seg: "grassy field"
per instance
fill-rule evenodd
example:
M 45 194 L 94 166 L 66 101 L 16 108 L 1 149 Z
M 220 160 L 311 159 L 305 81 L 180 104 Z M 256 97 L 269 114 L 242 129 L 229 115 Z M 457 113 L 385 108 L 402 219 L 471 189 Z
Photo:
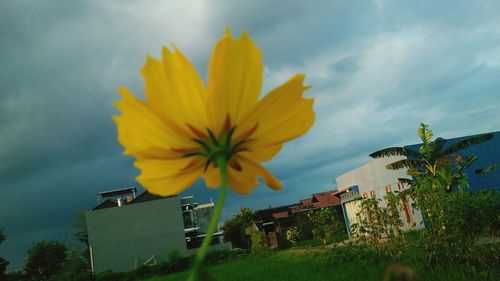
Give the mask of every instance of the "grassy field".
M 384 270 L 390 263 L 385 258 L 369 257 L 361 257 L 356 260 L 349 260 L 335 261 L 336 256 L 332 254 L 334 250 L 303 249 L 305 250 L 292 250 L 275 252 L 265 255 L 252 255 L 236 259 L 219 265 L 209 266 L 207 270 L 214 280 L 222 281 L 227 280 L 235 281 L 262 280 L 312 280 L 316 281 L 327 280 L 348 280 L 379 281 L 383 279 Z M 409 263 L 405 264 L 417 272 L 417 280 L 463 281 L 482 280 L 500 280 L 500 274 L 498 270 L 490 272 L 490 276 L 484 276 L 465 267 L 454 267 L 450 266 L 432 269 Z M 147 279 L 147 281 L 163 281 L 186 280 L 189 272 L 183 272 Z

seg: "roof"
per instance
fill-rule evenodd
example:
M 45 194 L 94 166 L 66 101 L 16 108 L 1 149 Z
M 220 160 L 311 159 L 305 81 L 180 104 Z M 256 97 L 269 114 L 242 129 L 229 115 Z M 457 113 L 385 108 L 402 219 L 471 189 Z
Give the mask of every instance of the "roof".
M 107 199 L 92 209 L 92 210 L 96 210 L 108 208 L 114 207 L 118 206 L 118 204 L 115 200 L 109 199 Z
M 274 208 L 265 209 L 256 211 L 257 215 L 264 223 L 272 221 L 276 219 L 281 219 L 293 216 L 296 213 L 308 211 L 320 208 L 335 206 L 340 205 L 341 201 L 338 195 L 346 190 L 336 190 L 334 191 L 330 191 L 318 193 L 314 193 L 311 197 L 300 200 L 298 204 L 287 205 Z
M 150 193 L 146 190 L 138 196 L 128 203 L 129 204 L 133 204 L 151 201 L 165 198 L 174 197 L 177 195 L 173 195 L 164 197 Z
M 128 188 L 124 188 L 107 191 L 97 193 L 99 194 L 97 195 L 104 197 L 117 195 L 121 194 L 137 192 L 137 189 L 134 187 L 130 187 Z
M 289 211 L 287 210 L 285 211 L 277 212 L 272 214 L 273 217 L 277 219 L 285 218 L 289 216 Z
M 336 196 L 334 192 L 328 191 L 330 192 L 325 192 L 313 194 L 313 208 L 319 208 L 333 206 L 342 204 L 340 198 Z
M 292 205 L 288 205 L 265 209 L 259 210 L 256 211 L 257 218 L 263 221 L 264 222 L 268 222 L 273 220 L 274 218 L 273 214 L 277 212 L 286 211 L 288 211 L 290 206 L 295 206 L 298 204 L 294 204 Z

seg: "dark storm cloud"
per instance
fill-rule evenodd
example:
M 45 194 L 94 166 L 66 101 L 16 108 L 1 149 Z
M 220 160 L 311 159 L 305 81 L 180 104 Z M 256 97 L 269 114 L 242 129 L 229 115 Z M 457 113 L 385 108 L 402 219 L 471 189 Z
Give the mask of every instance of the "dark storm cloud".
M 281 154 L 265 165 L 286 185 L 280 193 L 260 186 L 250 196 L 240 196 L 230 193 L 224 215 L 228 217 L 242 206 L 261 208 L 292 203 L 313 193 L 334 188 L 335 177 L 369 160 L 368 154 L 383 147 L 417 142 L 416 128 L 421 121 L 428 122 L 437 135 L 450 137 L 496 130 L 500 127 L 498 112 L 500 101 L 500 21 L 496 13 L 500 8 L 498 1 L 424 2 L 378 0 L 374 1 L 292 1 L 285 4 L 280 1 L 189 1 L 173 3 L 162 1 L 127 2 L 123 1 L 4 1 L 0 3 L 0 121 L 0 227 L 5 227 L 8 238 L 0 248 L 0 255 L 12 262 L 13 268 L 20 268 L 26 251 L 34 240 L 66 239 L 72 232 L 71 222 L 76 210 L 94 207 L 97 191 L 138 184 L 133 179 L 139 172 L 132 167 L 133 159 L 125 157 L 116 141 L 116 130 L 110 116 L 117 113 L 111 102 L 117 99 L 116 86 L 125 85 L 141 97 L 143 86 L 139 71 L 147 53 L 157 57 L 163 45 L 176 44 L 194 64 L 205 79 L 211 49 L 228 25 L 236 36 L 246 28 L 263 51 L 265 63 L 265 91 L 275 87 L 296 73 L 307 73 L 307 83 L 315 86 L 306 95 L 315 97 L 316 124 L 306 136 L 285 146 Z M 217 196 L 217 192 L 205 188 L 202 181 L 183 194 L 195 194 L 201 203 Z

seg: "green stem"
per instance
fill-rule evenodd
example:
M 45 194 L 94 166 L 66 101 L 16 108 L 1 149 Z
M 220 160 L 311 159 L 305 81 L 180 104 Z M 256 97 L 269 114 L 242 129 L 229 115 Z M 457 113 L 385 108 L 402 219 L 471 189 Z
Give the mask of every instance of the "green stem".
M 226 160 L 224 156 L 219 156 L 216 160 L 218 166 L 220 170 L 221 179 L 220 192 L 218 200 L 217 200 L 215 209 L 205 237 L 196 255 L 190 275 L 188 281 L 195 281 L 199 280 L 200 269 L 204 261 L 207 254 L 210 243 L 212 240 L 213 234 L 217 228 L 218 222 L 223 208 L 227 187 L 227 171 Z

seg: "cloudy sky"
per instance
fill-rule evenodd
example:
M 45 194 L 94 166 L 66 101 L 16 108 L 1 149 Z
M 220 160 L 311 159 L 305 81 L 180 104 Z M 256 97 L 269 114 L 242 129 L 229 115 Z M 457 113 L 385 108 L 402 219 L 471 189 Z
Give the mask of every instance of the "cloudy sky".
M 190 59 L 204 78 L 212 48 L 228 25 L 236 35 L 247 29 L 263 52 L 265 67 L 265 92 L 285 81 L 295 73 L 306 72 L 306 82 L 315 86 L 306 94 L 315 98 L 316 123 L 308 135 L 287 144 L 280 154 L 266 166 L 285 183 L 284 191 L 275 192 L 261 186 L 248 196 L 230 195 L 224 214 L 226 218 L 243 206 L 259 208 L 294 202 L 315 192 L 334 189 L 335 177 L 369 160 L 368 154 L 385 146 L 417 143 L 416 130 L 420 122 L 427 122 L 438 136 L 451 137 L 500 130 L 500 1 L 287 1 L 286 5 L 281 1 L 40 1 L 5 0 L 0 2 L 0 223 L 8 237 L 0 247 L 0 255 L 12 263 L 11 270 L 21 268 L 26 251 L 34 241 L 56 239 L 70 243 L 73 230 L 71 222 L 77 211 L 95 206 L 97 192 L 121 187 L 138 186 L 134 179 L 138 174 L 116 141 L 116 128 L 110 117 L 117 113 L 111 101 L 118 99 L 117 85 L 127 86 L 135 93 L 143 93 L 143 82 L 139 74 L 147 53 L 158 57 L 162 45 L 169 46 L 173 43 Z M 217 197 L 217 193 L 204 189 L 202 181 L 185 193 L 197 196 L 200 202 Z

